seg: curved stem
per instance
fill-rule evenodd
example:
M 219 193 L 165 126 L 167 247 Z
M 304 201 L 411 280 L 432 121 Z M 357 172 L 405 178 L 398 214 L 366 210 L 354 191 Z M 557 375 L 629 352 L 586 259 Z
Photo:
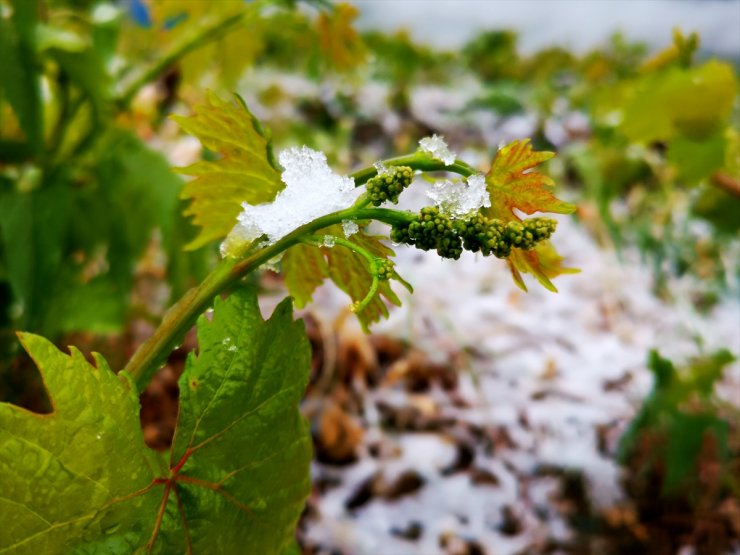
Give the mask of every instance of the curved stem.
M 371 287 L 368 292 L 362 300 L 353 304 L 352 311 L 359 314 L 371 301 L 379 289 L 379 281 L 376 257 L 367 250 L 352 242 L 340 237 L 331 236 L 335 244 L 341 246 L 350 250 L 366 259 L 372 279 Z M 302 237 L 301 241 L 316 246 L 327 246 L 320 237 L 312 235 Z
M 157 78 L 173 64 L 190 52 L 210 42 L 218 39 L 243 22 L 252 11 L 246 9 L 238 13 L 222 18 L 207 21 L 177 42 L 167 51 L 157 58 L 155 62 L 139 71 L 132 72 L 133 76 L 125 80 L 116 97 L 118 104 L 125 107 L 143 86 Z
M 263 264 L 297 243 L 306 235 L 326 227 L 348 220 L 367 219 L 371 218 L 383 220 L 374 216 L 375 211 L 383 212 L 384 218 L 390 219 L 387 213 L 394 211 L 373 209 L 361 210 L 348 209 L 321 217 L 298 228 L 273 244 L 254 251 L 248 250 L 242 259 L 226 258 L 210 273 L 200 285 L 188 291 L 165 315 L 162 322 L 151 337 L 139 347 L 124 369 L 135 381 L 139 391 L 143 391 L 157 370 L 182 340 L 186 332 L 194 325 L 197 318 L 210 306 L 216 296 L 233 286 L 242 278 Z
M 153 335 L 140 346 L 124 369 L 135 380 L 138 390 L 142 391 L 148 384 L 156 371 L 166 360 L 170 353 L 182 340 L 185 334 L 195 323 L 197 319 L 212 303 L 214 298 L 234 285 L 242 278 L 263 264 L 299 242 L 304 237 L 326 227 L 348 220 L 375 220 L 391 225 L 411 222 L 415 217 L 413 213 L 383 208 L 369 208 L 362 206 L 357 206 L 321 217 L 296 229 L 271 245 L 255 250 L 253 245 L 246 249 L 241 258 L 228 258 L 223 260 L 205 279 L 200 285 L 188 291 L 165 315 L 162 322 Z M 422 171 L 450 171 L 465 176 L 472 175 L 478 171 L 459 159 L 449 166 L 420 152 L 411 155 L 394 158 L 384 161 L 385 165 L 405 165 Z M 377 174 L 377 170 L 372 166 L 360 170 L 352 174 L 357 185 L 363 184 L 372 176 Z
M 408 166 L 415 170 L 430 171 L 446 171 L 458 174 L 467 177 L 480 172 L 462 160 L 456 159 L 452 164 L 447 165 L 443 162 L 432 157 L 425 153 L 417 152 L 413 154 L 393 158 L 382 161 L 385 166 Z M 377 174 L 377 169 L 373 166 L 368 166 L 349 175 L 354 179 L 356 187 L 362 185 Z

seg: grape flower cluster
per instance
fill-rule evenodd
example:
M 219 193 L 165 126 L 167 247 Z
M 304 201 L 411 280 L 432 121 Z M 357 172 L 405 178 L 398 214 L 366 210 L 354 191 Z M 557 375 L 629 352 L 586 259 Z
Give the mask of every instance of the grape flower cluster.
M 367 181 L 366 186 L 368 197 L 373 205 L 377 207 L 387 201 L 397 205 L 400 194 L 411 184 L 413 176 L 413 170 L 407 166 L 391 166 Z
M 426 251 L 434 249 L 443 258 L 458 259 L 463 251 L 480 252 L 485 256 L 493 255 L 499 258 L 507 258 L 511 253 L 512 247 L 527 250 L 534 248 L 538 242 L 548 239 L 554 233 L 557 221 L 547 218 L 537 217 L 519 221 L 504 221 L 494 218 L 488 218 L 479 212 L 467 217 L 453 220 L 436 207 L 426 207 L 411 221 L 392 226 L 390 237 L 393 242 L 407 244 Z

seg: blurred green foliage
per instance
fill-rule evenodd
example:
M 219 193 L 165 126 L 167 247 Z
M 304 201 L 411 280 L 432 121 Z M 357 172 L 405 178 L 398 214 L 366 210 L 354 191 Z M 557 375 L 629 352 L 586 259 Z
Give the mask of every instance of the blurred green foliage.
M 659 477 L 661 490 L 666 496 L 680 492 L 694 499 L 700 497 L 703 488 L 701 466 L 707 463 L 719 465 L 721 487 L 740 492 L 740 483 L 730 464 L 740 456 L 737 444 L 733 450 L 729 438 L 730 433 L 738 434 L 737 422 L 732 423 L 732 416 L 721 410 L 722 404 L 715 392 L 715 387 L 735 358 L 728 350 L 721 350 L 712 354 L 691 360 L 685 367 L 677 368 L 671 361 L 660 356 L 657 351 L 650 351 L 648 365 L 654 377 L 653 388 L 622 438 L 619 447 L 619 459 L 624 465 L 631 461 L 638 473 Z M 738 408 L 726 407 L 730 412 Z

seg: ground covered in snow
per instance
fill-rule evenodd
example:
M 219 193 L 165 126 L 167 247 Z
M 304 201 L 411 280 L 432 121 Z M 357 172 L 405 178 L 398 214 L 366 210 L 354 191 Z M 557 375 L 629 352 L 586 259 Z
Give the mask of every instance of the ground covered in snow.
M 464 253 L 459 261 L 442 260 L 432 253 L 397 247 L 397 272 L 414 286 L 413 296 L 396 286 L 404 304 L 365 336 L 349 309 L 350 300 L 330 284 L 321 287 L 304 313 L 314 348 L 314 369 L 304 408 L 315 438 L 314 491 L 298 530 L 303 553 L 327 555 L 514 555 L 534 553 L 589 553 L 714 554 L 722 551 L 692 549 L 694 522 L 667 525 L 664 521 L 696 518 L 679 505 L 674 515 L 657 508 L 648 523 L 615 458 L 619 440 L 652 388 L 652 376 L 646 364 L 651 348 L 678 363 L 723 347 L 740 354 L 740 299 L 729 293 L 706 312 L 699 312 L 694 301 L 697 284 L 691 277 L 669 280 L 660 297 L 654 293 L 653 274 L 629 246 L 620 253 L 596 241 L 576 218 L 560 217 L 554 243 L 568 264 L 581 272 L 557 277 L 558 294 L 549 293 L 532 280 L 527 294 L 516 287 L 503 261 Z M 416 125 L 445 135 L 455 147 L 475 142 L 493 146 L 534 134 L 536 122 L 529 114 L 503 118 L 482 111 L 461 111 L 480 88 L 473 82 L 457 88 L 417 87 L 411 92 L 410 117 Z M 389 140 L 407 124 L 386 107 L 387 88 L 371 83 L 358 92 L 361 119 L 378 123 L 376 140 L 363 145 L 359 156 L 369 164 L 385 153 Z M 544 125 L 545 136 L 558 147 L 589 130 L 584 116 L 563 106 Z M 722 541 L 739 551 L 740 502 L 730 498 L 707 522 L 721 518 Z M 248 102 L 260 119 L 297 119 L 296 103 L 288 100 L 266 108 L 247 93 Z M 740 408 L 740 367 L 735 363 L 720 386 L 719 395 L 737 412 Z M 418 181 L 402 197 L 401 208 L 416 209 L 429 203 L 430 184 Z M 316 86 L 293 78 L 277 82 L 298 97 L 322 97 Z M 286 294 L 279 277 L 266 271 L 265 282 L 275 295 L 265 297 L 265 312 Z M 487 167 L 479 149 L 461 150 L 459 156 L 477 167 Z M 351 156 L 340 150 L 337 165 L 351 167 Z
M 651 274 L 628 252 L 621 262 L 615 253 L 597 246 L 583 228 L 563 217 L 554 241 L 569 263 L 582 271 L 556 279 L 560 293 L 553 294 L 532 283 L 528 294 L 515 287 L 502 261 L 469 255 L 455 262 L 410 249 L 398 249 L 398 271 L 416 290 L 373 331 L 413 346 L 405 355 L 384 352 L 384 341 L 363 338 L 350 320 L 337 325 L 337 313 L 347 301 L 333 288 L 323 287 L 312 310 L 332 335 L 340 351 L 321 363 L 340 385 L 321 392 L 327 403 L 309 395 L 308 407 L 320 448 L 323 440 L 328 455 L 313 467 L 317 488 L 304 522 L 303 541 L 316 552 L 379 555 L 458 553 L 518 554 L 572 549 L 577 540 L 572 523 L 574 504 L 585 503 L 592 512 L 611 515 L 626 503 L 615 458 L 617 441 L 651 387 L 652 378 L 646 366 L 647 351 L 656 347 L 665 356 L 677 360 L 722 347 L 740 351 L 740 302 L 727 298 L 708 314 L 698 314 L 682 292 L 686 284 L 674 282 L 675 298 L 668 304 L 651 294 Z M 739 405 L 740 375 L 735 365 L 722 387 L 729 400 Z M 582 489 L 575 500 L 568 488 Z M 345 443 L 332 457 L 331 448 Z

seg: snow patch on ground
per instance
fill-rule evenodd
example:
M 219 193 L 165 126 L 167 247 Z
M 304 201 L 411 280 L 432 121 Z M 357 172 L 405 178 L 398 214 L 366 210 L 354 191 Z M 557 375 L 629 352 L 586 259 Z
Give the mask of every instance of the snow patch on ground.
M 467 402 L 465 407 L 439 401 L 441 414 L 488 429 L 505 429 L 510 441 L 490 453 L 476 445 L 476 464 L 497 476 L 498 485 L 475 485 L 466 473 L 444 475 L 439 472 L 450 456 L 450 447 L 440 440 L 413 434 L 386 432 L 376 427 L 366 438 L 384 437 L 399 447 L 400 455 L 391 460 L 365 458 L 346 470 L 331 470 L 341 476 L 341 485 L 317 501 L 318 519 L 310 523 L 307 537 L 313 542 L 360 554 L 394 553 L 429 555 L 443 552 L 438 540 L 440 533 L 474 539 L 496 554 L 512 554 L 534 548 L 549 538 L 568 538 L 569 528 L 547 499 L 556 493 L 556 481 L 540 471 L 550 466 L 583 472 L 593 504 L 598 507 L 610 507 L 622 498 L 613 452 L 620 434 L 651 386 L 651 376 L 645 365 L 648 349 L 658 348 L 663 355 L 680 361 L 699 352 L 724 347 L 740 352 L 740 300 L 726 299 L 707 315 L 695 312 L 689 302 L 665 303 L 651 294 L 651 274 L 630 255 L 621 263 L 615 253 L 598 246 L 573 220 L 561 216 L 555 243 L 570 265 L 581 268 L 580 274 L 557 277 L 558 295 L 531 283 L 529 294 L 515 288 L 504 262 L 467 253 L 457 262 L 398 246 L 397 271 L 416 288 L 413 297 L 400 291 L 404 306 L 391 312 L 390 319 L 377 325 L 373 331 L 403 338 L 444 362 L 456 353 L 468 353 L 467 367 L 460 368 L 459 396 Z M 379 471 L 389 478 L 410 467 L 427 480 L 419 491 L 392 502 L 375 500 L 351 512 L 342 505 L 362 480 Z M 314 306 L 327 317 L 346 301 L 335 289 L 321 288 Z M 519 535 L 501 534 L 503 510 L 512 510 L 524 527 Z M 412 521 L 423 523 L 424 532 L 417 541 L 402 540 L 390 531 L 407 526 Z M 370 391 L 369 404 L 380 399 L 403 403 L 404 391 Z M 736 365 L 727 380 L 737 388 L 740 384 Z M 599 435 L 607 430 L 607 446 Z

